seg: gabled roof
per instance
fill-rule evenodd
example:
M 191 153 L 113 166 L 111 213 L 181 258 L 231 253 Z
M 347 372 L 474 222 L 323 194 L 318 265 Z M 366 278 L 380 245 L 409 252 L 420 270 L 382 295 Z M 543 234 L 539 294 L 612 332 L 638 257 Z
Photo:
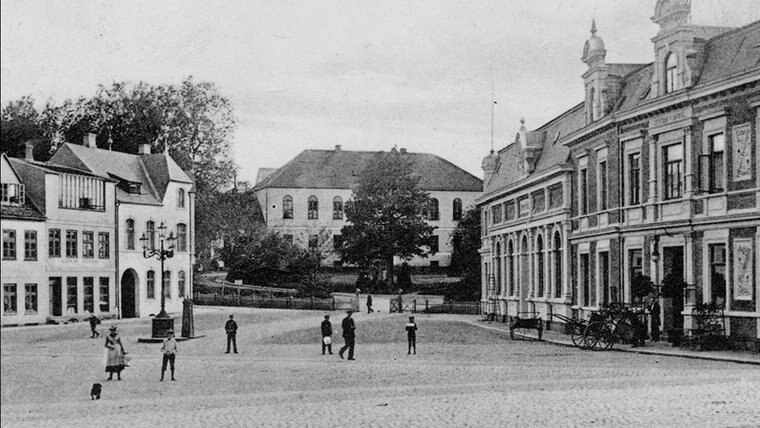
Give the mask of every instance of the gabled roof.
M 254 189 L 271 188 L 306 188 L 351 189 L 357 182 L 357 176 L 367 165 L 385 152 L 333 150 L 305 150 L 256 185 Z M 463 191 L 480 192 L 482 188 L 482 180 L 440 157 L 432 154 L 407 152 L 402 155 L 410 158 L 413 162 L 414 173 L 421 175 L 420 186 L 425 191 Z
M 164 197 L 168 183 L 172 181 L 190 184 L 194 183 L 167 153 L 137 155 L 66 143 L 59 148 L 49 161 L 50 165 L 60 165 L 80 168 L 102 177 L 110 177 L 135 183 L 140 183 L 142 188 L 141 194 L 130 194 L 117 186 L 117 199 L 124 202 L 148 204 L 160 204 Z
M 35 221 L 44 221 L 45 217 L 42 212 L 34 203 L 31 197 L 25 194 L 24 204 L 17 205 L 7 204 L 0 204 L 0 216 L 4 219 L 11 219 Z M 4 152 L 2 154 L 2 160 L 3 164 L 7 165 L 10 170 L 17 178 L 20 183 L 25 185 L 24 179 L 16 170 L 13 164 Z

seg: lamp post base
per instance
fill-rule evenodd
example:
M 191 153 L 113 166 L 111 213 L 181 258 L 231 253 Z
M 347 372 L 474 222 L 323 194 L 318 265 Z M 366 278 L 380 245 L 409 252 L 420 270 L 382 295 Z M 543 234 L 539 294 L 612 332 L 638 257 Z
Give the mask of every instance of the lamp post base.
M 167 331 L 174 330 L 174 318 L 170 317 L 163 318 L 155 317 L 152 320 L 152 338 L 164 338 L 168 337 Z

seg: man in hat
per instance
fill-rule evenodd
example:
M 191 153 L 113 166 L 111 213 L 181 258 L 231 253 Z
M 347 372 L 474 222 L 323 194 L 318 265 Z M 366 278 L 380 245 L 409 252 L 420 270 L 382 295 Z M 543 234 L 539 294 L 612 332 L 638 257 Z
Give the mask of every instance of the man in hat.
M 406 325 L 406 329 L 408 337 L 408 355 L 412 354 L 412 350 L 416 356 L 416 334 L 417 326 L 414 320 L 414 316 L 410 316 L 407 324 Z
M 324 356 L 326 348 L 328 350 L 330 355 L 332 355 L 331 345 L 332 327 L 331 323 L 329 320 L 329 315 L 325 315 L 323 320 L 321 324 L 322 344 L 322 353 Z
M 174 374 L 175 372 L 175 359 L 177 351 L 178 351 L 176 339 L 173 330 L 167 330 L 168 337 L 164 339 L 161 350 L 163 354 L 161 374 L 160 382 L 164 380 L 164 374 L 168 363 L 169 363 L 171 372 L 171 380 L 176 381 Z
M 229 314 L 229 319 L 225 325 L 225 329 L 227 336 L 227 348 L 226 353 L 229 354 L 230 352 L 230 345 L 233 344 L 234 353 L 236 354 L 238 353 L 237 349 L 236 340 L 236 334 L 238 327 L 236 323 L 233 318 L 234 318 L 233 314 Z
M 347 315 L 342 321 L 342 333 L 345 343 L 345 344 L 339 351 L 339 355 L 342 360 L 343 358 L 343 354 L 348 348 L 348 360 L 354 360 L 355 332 L 355 325 L 352 316 L 353 311 L 348 309 Z

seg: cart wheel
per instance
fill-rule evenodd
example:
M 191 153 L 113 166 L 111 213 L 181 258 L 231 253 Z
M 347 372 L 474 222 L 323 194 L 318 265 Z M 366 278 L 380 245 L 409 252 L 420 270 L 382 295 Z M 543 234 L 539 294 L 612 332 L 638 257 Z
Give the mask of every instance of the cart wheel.
M 584 330 L 584 341 L 585 349 L 590 349 L 595 351 L 608 349 L 612 346 L 613 340 L 612 330 L 608 324 L 604 322 L 593 322 Z
M 586 327 L 584 324 L 575 324 L 572 329 L 571 336 L 572 343 L 577 347 L 582 348 L 584 347 L 583 337 L 584 331 Z

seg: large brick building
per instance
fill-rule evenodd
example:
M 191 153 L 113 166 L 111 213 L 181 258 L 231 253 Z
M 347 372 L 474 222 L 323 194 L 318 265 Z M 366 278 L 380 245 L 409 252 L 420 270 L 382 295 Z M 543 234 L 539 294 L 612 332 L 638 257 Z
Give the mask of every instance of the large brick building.
M 520 310 L 537 310 L 546 319 L 549 312 L 585 317 L 605 302 L 634 302 L 631 281 L 638 274 L 648 275 L 659 286 L 665 277 L 682 279 L 686 286 L 661 295 L 663 330 L 691 327 L 694 304 L 714 302 L 724 307 L 727 333 L 737 342 L 760 339 L 760 185 L 758 139 L 760 111 L 760 21 L 738 28 L 704 26 L 691 22 L 691 1 L 659 1 L 652 19 L 661 28 L 653 38 L 653 62 L 648 64 L 607 64 L 605 45 L 594 24 L 581 59 L 589 67 L 582 77 L 586 100 L 535 131 L 521 130 L 515 143 L 484 159 L 485 193 L 478 201 L 484 215 L 483 251 L 483 300 L 510 317 Z M 552 205 L 551 187 L 556 186 L 557 201 Z

